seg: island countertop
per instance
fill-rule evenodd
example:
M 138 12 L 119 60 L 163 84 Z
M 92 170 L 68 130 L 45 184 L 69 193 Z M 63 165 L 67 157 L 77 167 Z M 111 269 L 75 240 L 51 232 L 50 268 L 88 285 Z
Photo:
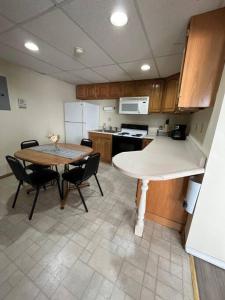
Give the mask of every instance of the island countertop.
M 166 180 L 189 176 L 204 173 L 204 169 L 206 158 L 202 152 L 197 147 L 189 137 L 184 141 L 171 139 L 167 137 L 157 137 L 146 147 L 140 151 L 123 152 L 113 157 L 113 165 L 123 173 L 131 177 L 142 179 L 154 180 Z

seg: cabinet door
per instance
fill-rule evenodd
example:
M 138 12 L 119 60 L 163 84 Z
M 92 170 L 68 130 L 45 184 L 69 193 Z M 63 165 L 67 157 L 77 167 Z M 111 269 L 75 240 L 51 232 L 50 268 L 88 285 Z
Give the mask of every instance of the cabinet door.
M 164 89 L 162 105 L 162 112 L 174 112 L 176 108 L 176 106 L 178 99 L 178 94 L 177 96 L 178 90 L 178 78 L 174 78 L 166 80 L 165 89 Z
M 109 84 L 107 83 L 103 83 L 101 84 L 97 84 L 96 87 L 96 99 L 107 99 L 109 96 Z
M 156 81 L 152 83 L 150 98 L 150 101 L 149 112 L 160 112 L 161 110 L 162 95 L 163 89 L 163 81 Z
M 86 99 L 87 95 L 87 89 L 86 85 L 80 85 L 76 86 L 76 98 L 79 99 Z
M 146 139 L 148 138 L 144 139 L 143 138 L 142 149 L 143 149 L 152 142 L 152 139 Z
M 87 85 L 86 88 L 87 89 L 86 94 L 86 98 L 89 99 L 96 99 L 96 85 L 94 84 L 92 85 Z
M 152 85 L 153 82 L 150 80 L 139 80 L 141 81 L 136 81 L 135 90 L 135 96 L 149 96 L 151 95 Z
M 225 8 L 220 9 L 192 17 L 190 24 L 189 34 L 186 51 L 182 76 L 178 106 L 183 108 L 194 107 L 208 107 L 213 105 L 215 100 L 224 64 L 224 51 L 225 35 L 224 31 L 225 25 Z
M 131 82 L 123 82 L 122 84 L 123 88 L 122 86 L 123 97 L 131 97 L 136 96 L 136 85 L 135 81 Z
M 112 138 L 110 134 L 109 137 L 104 137 L 101 139 L 102 147 L 101 157 L 103 161 L 107 162 L 111 162 L 112 156 Z
M 119 99 L 123 93 L 122 87 L 123 87 L 121 83 L 109 83 L 109 97 L 107 98 L 112 99 Z

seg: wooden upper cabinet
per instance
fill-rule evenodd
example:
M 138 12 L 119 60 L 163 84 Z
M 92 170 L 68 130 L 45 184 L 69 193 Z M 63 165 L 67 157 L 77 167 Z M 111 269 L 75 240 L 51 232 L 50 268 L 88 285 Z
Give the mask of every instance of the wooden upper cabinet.
M 96 99 L 96 88 L 95 84 L 89 84 L 87 85 L 78 85 L 76 88 L 76 98 L 78 99 L 87 100 Z
M 122 92 L 122 97 L 131 97 L 136 96 L 136 90 L 135 92 L 136 85 L 135 81 L 129 81 L 121 83 L 123 85 Z
M 152 87 L 152 81 L 150 80 L 138 80 L 140 81 L 136 81 L 135 88 L 135 96 L 150 96 Z
M 214 104 L 223 68 L 225 55 L 225 7 L 217 10 L 198 15 L 191 18 L 188 34 L 188 38 L 183 67 L 180 87 L 179 96 L 179 101 L 178 106 L 183 108 L 198 107 L 208 107 Z
M 164 112 L 174 112 L 176 109 L 178 101 L 178 88 L 179 78 L 179 74 L 177 75 L 166 78 L 165 86 L 163 94 L 162 107 L 161 111 Z
M 96 99 L 107 99 L 109 94 L 109 85 L 104 83 L 99 83 L 101 84 L 96 84 L 96 88 L 94 89 L 96 89 L 95 94 L 96 92 Z
M 79 99 L 87 99 L 87 89 L 85 85 L 77 85 L 76 88 L 76 98 Z
M 114 82 L 116 83 L 109 83 L 108 86 L 109 84 L 109 89 L 108 98 L 111 99 L 116 99 L 120 98 L 123 92 L 122 88 L 122 84 L 120 83 Z
M 149 112 L 161 112 L 161 106 L 164 83 L 163 80 L 156 80 L 158 81 L 154 81 L 151 86 L 150 99 Z

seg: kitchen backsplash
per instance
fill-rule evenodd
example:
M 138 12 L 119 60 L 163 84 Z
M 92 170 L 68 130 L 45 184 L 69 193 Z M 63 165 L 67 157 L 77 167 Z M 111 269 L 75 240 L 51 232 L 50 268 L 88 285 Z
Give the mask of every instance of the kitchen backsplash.
M 100 122 L 99 127 L 101 128 L 105 122 L 107 128 L 108 126 L 116 127 L 120 127 L 121 123 L 144 124 L 148 125 L 150 127 L 158 127 L 165 124 L 166 119 L 170 119 L 170 125 L 172 128 L 174 124 L 178 123 L 185 124 L 189 125 L 190 119 L 190 114 L 179 114 L 156 113 L 152 113 L 148 115 L 122 115 L 118 113 L 118 108 L 119 100 L 90 100 L 89 103 L 95 103 L 100 105 Z M 104 111 L 103 107 L 114 107 L 115 109 L 111 112 Z

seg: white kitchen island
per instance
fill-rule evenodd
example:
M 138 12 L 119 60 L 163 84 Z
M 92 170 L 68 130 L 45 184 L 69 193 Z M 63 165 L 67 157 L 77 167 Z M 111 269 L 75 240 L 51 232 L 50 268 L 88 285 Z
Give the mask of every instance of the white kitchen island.
M 138 211 L 138 217 L 135 229 L 135 234 L 142 237 L 144 226 L 144 218 L 146 206 L 146 194 L 148 190 L 148 185 L 149 181 L 167 180 L 205 173 L 204 169 L 206 158 L 202 152 L 197 147 L 189 137 L 184 141 L 177 141 L 167 137 L 155 137 L 155 139 L 146 147 L 141 151 L 123 152 L 113 157 L 113 166 L 128 176 L 143 180 L 142 181 L 142 190 Z

